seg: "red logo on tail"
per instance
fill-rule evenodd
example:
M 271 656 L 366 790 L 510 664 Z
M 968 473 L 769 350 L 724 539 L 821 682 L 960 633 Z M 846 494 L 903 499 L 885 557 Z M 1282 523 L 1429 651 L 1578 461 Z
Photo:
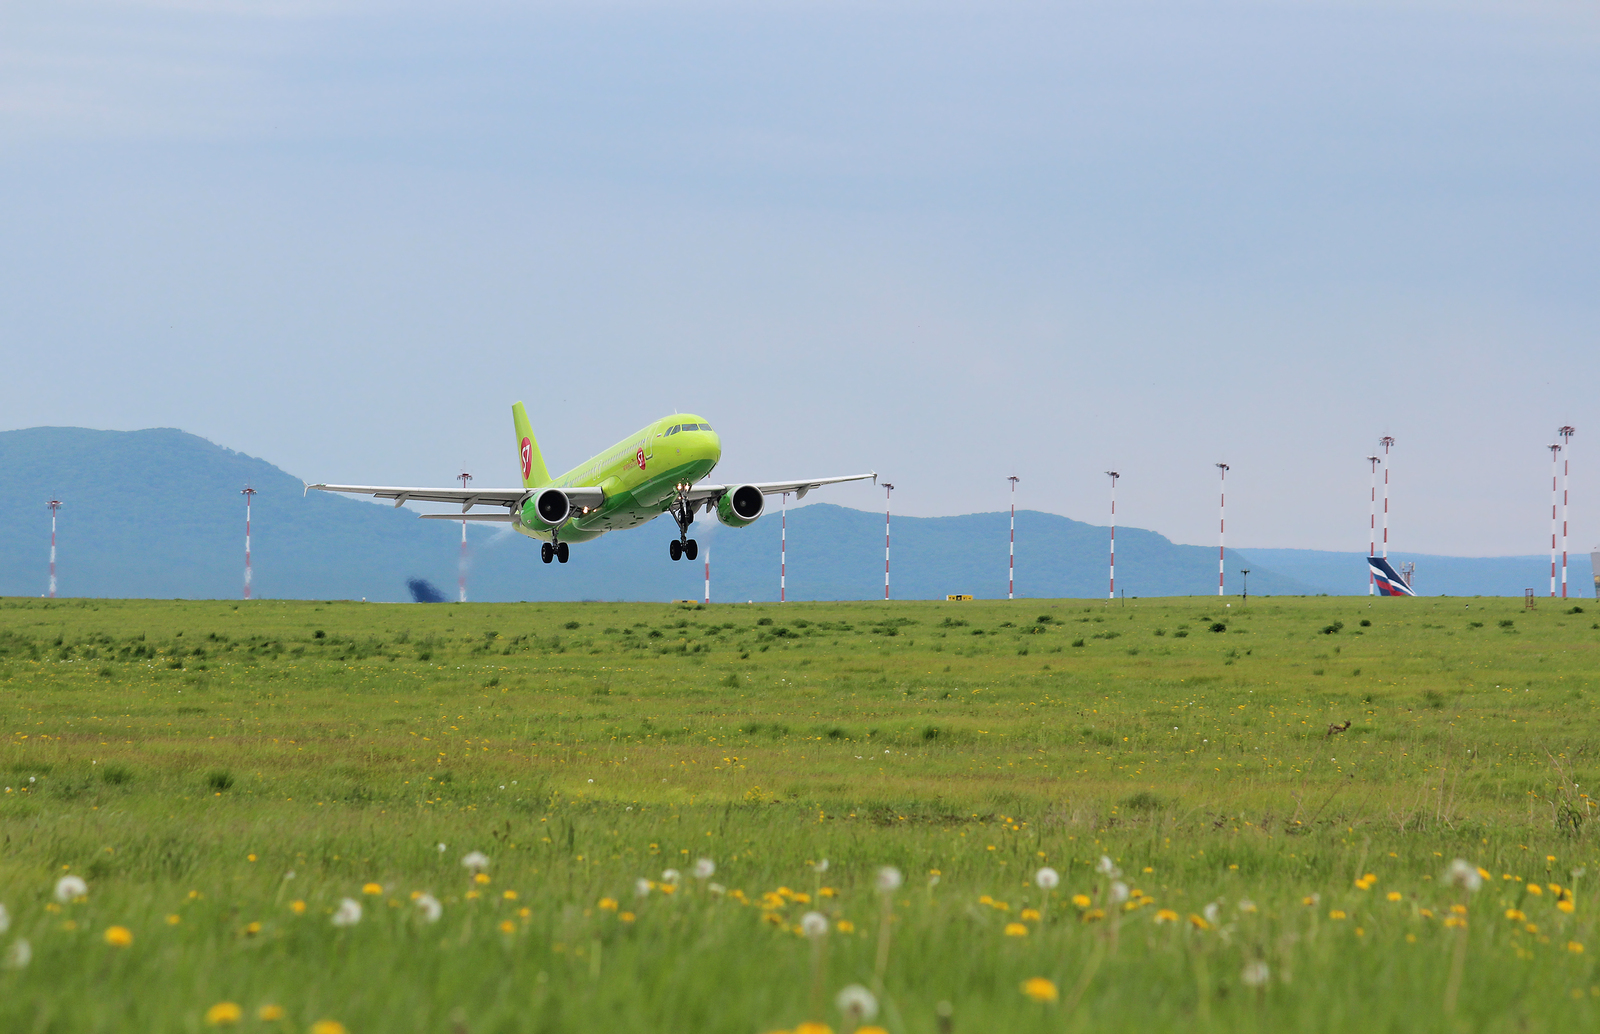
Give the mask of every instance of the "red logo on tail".
M 533 446 L 529 437 L 522 437 L 520 445 L 520 452 L 522 472 L 522 476 L 525 481 L 531 477 L 532 453 Z

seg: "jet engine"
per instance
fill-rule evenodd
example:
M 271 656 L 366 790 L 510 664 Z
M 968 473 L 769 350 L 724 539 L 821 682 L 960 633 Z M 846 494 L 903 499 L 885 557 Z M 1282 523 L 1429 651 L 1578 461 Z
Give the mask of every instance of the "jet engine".
M 574 509 L 566 493 L 556 488 L 547 488 L 537 492 L 523 507 L 521 518 L 523 525 L 539 531 L 551 531 L 561 528 L 570 518 Z
M 732 527 L 744 527 L 758 519 L 764 512 L 764 494 L 757 488 L 749 484 L 738 486 L 723 494 L 717 501 L 717 517 L 722 524 Z

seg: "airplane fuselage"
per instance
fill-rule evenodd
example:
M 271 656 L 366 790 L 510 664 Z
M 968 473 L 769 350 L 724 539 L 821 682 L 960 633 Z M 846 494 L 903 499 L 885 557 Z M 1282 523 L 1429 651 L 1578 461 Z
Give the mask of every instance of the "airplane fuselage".
M 597 508 L 575 512 L 570 520 L 553 535 L 563 542 L 573 543 L 591 540 L 609 531 L 637 527 L 661 515 L 672 506 L 680 486 L 690 486 L 709 475 L 721 458 L 720 439 L 703 418 L 693 414 L 673 414 L 651 424 L 582 464 L 552 479 L 545 487 L 564 488 L 591 487 L 602 489 L 605 502 Z M 534 521 L 519 521 L 513 526 L 524 535 L 549 542 L 553 533 L 533 527 Z

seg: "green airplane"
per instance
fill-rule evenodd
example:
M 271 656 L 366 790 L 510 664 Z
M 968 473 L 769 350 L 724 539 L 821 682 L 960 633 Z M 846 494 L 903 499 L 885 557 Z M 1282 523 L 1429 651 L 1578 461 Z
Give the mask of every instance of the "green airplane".
M 730 485 L 699 483 L 721 460 L 720 440 L 707 421 L 694 414 L 678 413 L 660 419 L 557 478 L 550 477 L 522 402 L 512 405 L 523 487 L 518 489 L 420 488 L 318 484 L 306 488 L 392 499 L 396 508 L 410 501 L 460 504 L 461 513 L 428 513 L 421 518 L 510 523 L 517 532 L 541 540 L 542 562 L 568 562 L 569 544 L 593 540 L 608 531 L 635 528 L 665 513 L 673 516 L 679 535 L 668 544 L 671 560 L 696 559 L 699 547 L 689 533 L 697 511 L 714 512 L 721 524 L 744 528 L 763 515 L 766 495 L 793 493 L 800 500 L 811 490 L 829 484 L 877 478 L 875 473 L 795 481 Z M 506 512 L 472 513 L 477 506 L 503 508 Z

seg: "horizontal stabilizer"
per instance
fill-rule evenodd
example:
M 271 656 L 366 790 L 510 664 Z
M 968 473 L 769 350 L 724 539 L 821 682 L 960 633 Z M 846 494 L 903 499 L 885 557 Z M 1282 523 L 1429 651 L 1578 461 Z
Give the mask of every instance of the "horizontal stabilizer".
M 1393 567 L 1387 559 L 1382 557 L 1370 556 L 1368 560 L 1370 573 L 1381 595 L 1389 596 L 1414 596 L 1415 594 L 1411 587 Z

